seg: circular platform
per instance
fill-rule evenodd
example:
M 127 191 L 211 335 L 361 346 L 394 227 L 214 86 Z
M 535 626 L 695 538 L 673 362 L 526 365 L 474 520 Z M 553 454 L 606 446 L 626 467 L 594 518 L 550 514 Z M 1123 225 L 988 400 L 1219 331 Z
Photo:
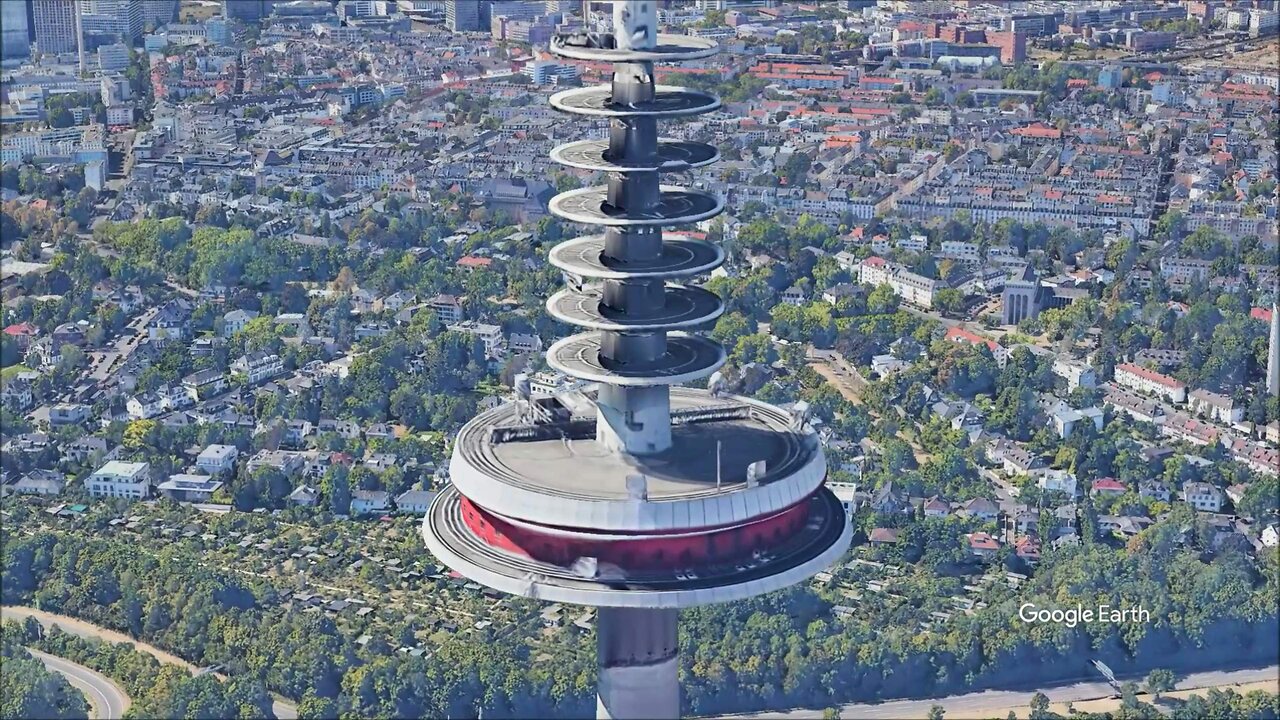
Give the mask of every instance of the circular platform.
M 688 565 L 673 557 L 668 567 L 641 571 L 625 570 L 603 562 L 592 577 L 562 566 L 494 547 L 478 537 L 464 521 L 462 497 L 452 485 L 438 494 L 424 519 L 421 532 L 432 556 L 474 581 L 506 593 L 556 602 L 613 607 L 682 608 L 742 599 L 788 587 L 832 566 L 850 546 L 853 531 L 839 500 L 825 487 L 812 494 L 806 501 L 807 522 L 795 532 L 769 544 L 763 553 L 739 559 Z
M 828 468 L 815 432 L 808 428 L 796 430 L 786 412 L 765 403 L 735 396 L 713 397 L 703 390 L 672 387 L 669 397 L 673 413 L 717 411 L 725 415 L 700 422 L 681 422 L 671 426 L 672 447 L 654 455 L 630 456 L 597 443 L 593 435 L 584 439 L 567 439 L 553 432 L 535 439 L 504 441 L 494 431 L 519 425 L 516 405 L 508 404 L 478 415 L 459 431 L 450 462 L 451 481 L 472 501 L 489 511 L 507 517 L 565 529 L 588 528 L 595 532 L 674 532 L 742 523 L 786 509 L 811 494 L 822 482 Z M 627 488 L 627 476 L 644 475 L 649 503 L 632 500 Z M 753 488 L 747 486 L 747 466 L 764 460 L 766 472 Z M 594 414 L 581 419 L 594 423 Z
M 622 211 L 608 203 L 608 189 L 604 186 L 596 186 L 569 191 L 555 196 L 549 201 L 549 209 L 552 214 L 573 222 L 619 227 L 634 226 L 669 225 L 692 223 L 716 216 L 724 209 L 724 201 L 712 194 L 679 186 L 661 185 L 659 204 L 643 212 Z
M 719 159 L 718 150 L 714 146 L 704 143 L 665 139 L 658 141 L 657 155 L 653 163 L 622 163 L 609 158 L 609 140 L 593 140 L 573 142 L 558 146 L 551 151 L 551 158 L 558 163 L 581 169 L 605 172 L 631 172 L 646 171 L 677 172 L 711 164 Z
M 565 90 L 552 95 L 548 101 L 554 108 L 568 113 L 581 115 L 622 118 L 629 117 L 679 117 L 703 114 L 714 111 L 722 105 L 720 99 L 710 94 L 678 86 L 656 85 L 654 100 L 632 105 L 614 102 L 610 85 Z
M 649 262 L 620 262 L 603 256 L 606 240 L 603 234 L 583 236 L 558 244 L 549 252 L 549 262 L 554 266 L 572 274 L 588 278 L 622 279 L 633 278 L 672 278 L 687 277 L 707 273 L 722 265 L 725 259 L 725 252 L 717 245 L 675 233 L 664 233 L 661 256 Z
M 705 58 L 716 54 L 720 48 L 714 40 L 683 35 L 658 34 L 655 47 L 642 50 L 592 48 L 572 44 L 572 37 L 560 36 L 553 37 L 550 44 L 551 51 L 560 56 L 574 59 L 604 62 L 677 62 Z
M 722 366 L 727 359 L 723 348 L 716 342 L 699 336 L 679 334 L 673 334 L 667 337 L 667 351 L 658 362 L 643 366 L 636 365 L 625 369 L 613 369 L 605 367 L 600 360 L 601 336 L 595 332 L 565 337 L 553 344 L 546 353 L 547 362 L 553 368 L 570 376 L 588 381 L 620 386 L 645 387 L 682 384 L 709 376 Z
M 621 313 L 602 304 L 603 292 L 600 287 L 587 287 L 580 291 L 562 290 L 551 296 L 546 305 L 548 312 L 557 319 L 567 323 L 596 330 L 635 331 L 691 328 L 706 325 L 723 314 L 724 304 L 717 295 L 701 288 L 686 286 L 668 286 L 665 290 L 665 306 L 659 313 L 639 316 Z

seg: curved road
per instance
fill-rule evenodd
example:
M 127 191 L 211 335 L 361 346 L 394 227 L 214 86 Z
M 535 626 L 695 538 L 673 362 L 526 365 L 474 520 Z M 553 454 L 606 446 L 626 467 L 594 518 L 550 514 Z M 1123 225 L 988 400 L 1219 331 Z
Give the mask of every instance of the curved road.
M 11 620 L 21 620 L 29 616 L 34 617 L 45 627 L 56 625 L 63 631 L 82 637 L 114 643 L 126 643 L 132 645 L 135 650 L 152 655 L 162 662 L 181 666 L 194 674 L 200 671 L 196 666 L 172 654 L 118 632 L 75 618 L 27 607 L 11 606 L 0 606 L 0 617 Z M 278 720 L 293 720 L 297 718 L 296 704 L 273 694 L 273 712 Z M 219 673 L 214 674 L 221 680 L 226 680 L 225 676 Z
M 101 720 L 120 720 L 131 704 L 131 700 L 122 688 L 109 678 L 91 669 L 57 656 L 28 648 L 28 652 L 34 657 L 42 661 L 48 669 L 65 677 L 71 685 L 85 695 L 93 710 L 93 716 Z
M 1026 713 L 1035 689 L 1018 691 L 990 690 L 931 699 L 909 700 L 892 700 L 879 703 L 854 704 L 844 705 L 841 710 L 843 716 L 867 720 L 882 719 L 925 718 L 933 705 L 943 706 L 947 717 L 962 718 L 1004 717 L 1011 709 L 1021 716 Z M 1236 670 L 1194 672 L 1182 676 L 1176 686 L 1178 690 L 1205 690 L 1216 687 L 1223 689 L 1241 684 L 1264 683 L 1274 692 L 1280 688 L 1280 666 Z M 1091 680 L 1040 688 L 1052 703 L 1080 702 L 1111 697 L 1114 691 L 1108 683 Z M 793 720 L 822 717 L 823 710 L 799 709 L 795 710 L 732 716 L 738 718 L 770 718 Z M 1142 686 L 1142 676 L 1120 678 L 1124 680 L 1135 680 Z

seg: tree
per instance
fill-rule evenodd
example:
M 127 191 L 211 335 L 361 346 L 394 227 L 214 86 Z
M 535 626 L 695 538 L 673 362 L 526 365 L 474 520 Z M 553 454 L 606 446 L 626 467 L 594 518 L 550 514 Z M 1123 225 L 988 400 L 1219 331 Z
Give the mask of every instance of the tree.
M 884 314 L 890 314 L 897 311 L 900 299 L 888 283 L 877 287 L 868 295 L 867 304 L 868 313 L 873 315 Z
M 331 720 L 339 715 L 337 706 L 331 698 L 317 696 L 310 688 L 297 705 L 297 715 L 300 720 Z
M 344 265 L 339 271 L 333 283 L 333 288 L 341 292 L 349 292 L 355 287 L 356 283 L 354 274 L 350 267 Z
M 1148 690 L 1153 693 L 1156 701 L 1159 701 L 1161 693 L 1170 691 L 1174 689 L 1176 683 L 1174 674 L 1171 670 L 1160 668 L 1151 670 L 1146 679 L 1146 685 Z
M 963 294 L 959 290 L 952 288 L 944 288 L 935 292 L 934 299 L 934 304 L 939 310 L 945 314 L 958 315 L 964 308 Z
M 1049 700 L 1047 696 L 1040 692 L 1036 692 L 1031 699 L 1029 705 L 1031 711 L 1030 716 L 1033 720 L 1037 720 L 1048 716 Z

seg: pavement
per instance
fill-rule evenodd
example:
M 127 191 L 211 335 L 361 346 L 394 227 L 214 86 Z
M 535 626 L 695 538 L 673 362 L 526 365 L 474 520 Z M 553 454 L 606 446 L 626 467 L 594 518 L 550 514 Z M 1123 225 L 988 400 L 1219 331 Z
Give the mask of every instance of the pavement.
M 846 718 L 898 720 L 910 718 L 926 718 L 933 705 L 941 705 L 949 719 L 1005 717 L 1011 709 L 1022 718 L 1028 713 L 1030 700 L 1036 690 L 1027 690 L 990 690 L 922 700 L 906 700 L 846 705 L 841 708 L 841 715 Z M 1183 676 L 1176 686 L 1178 690 L 1222 689 L 1246 683 L 1269 683 L 1273 693 L 1280 689 L 1280 666 L 1236 670 L 1198 672 Z M 1087 680 L 1038 689 L 1053 703 L 1079 702 L 1110 698 L 1116 693 L 1108 682 Z M 799 709 L 791 711 L 734 716 L 738 718 L 822 718 L 822 709 Z M 1121 681 L 1130 679 L 1142 684 L 1142 677 L 1121 678 Z
M 84 694 L 92 708 L 93 716 L 99 720 L 120 720 L 131 705 L 131 700 L 121 687 L 105 675 L 86 667 L 57 656 L 28 648 L 28 652 L 34 657 L 42 661 L 48 669 L 65 677 L 71 685 Z

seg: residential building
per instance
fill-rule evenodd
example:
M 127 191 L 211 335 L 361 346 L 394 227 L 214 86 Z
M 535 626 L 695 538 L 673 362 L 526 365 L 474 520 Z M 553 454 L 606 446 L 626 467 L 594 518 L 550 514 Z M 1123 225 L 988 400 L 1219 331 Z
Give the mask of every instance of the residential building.
M 105 464 L 85 480 L 85 486 L 88 493 L 95 497 L 143 499 L 149 496 L 151 487 L 150 466 L 145 462 L 126 462 L 113 460 Z
M 1095 370 L 1089 365 L 1067 358 L 1056 358 L 1052 366 L 1052 372 L 1066 381 L 1068 392 L 1073 392 L 1079 387 L 1090 389 L 1097 387 L 1097 375 Z
M 1200 511 L 1209 512 L 1218 512 L 1223 504 L 1223 494 L 1221 490 L 1208 482 L 1185 482 L 1181 492 L 1182 500 Z
M 1061 492 L 1065 494 L 1070 498 L 1075 498 L 1078 491 L 1078 485 L 1076 476 L 1068 471 L 1055 469 L 1048 469 L 1039 476 L 1036 483 L 1042 490 Z
M 999 506 L 994 502 L 986 498 L 975 498 L 970 500 L 963 505 L 962 511 L 964 515 L 984 521 L 992 521 L 996 520 L 999 514 Z
M 15 482 L 0 489 L 6 494 L 53 496 L 61 494 L 66 485 L 66 476 L 62 473 L 50 470 L 36 469 L 24 475 Z
M 226 387 L 226 375 L 210 367 L 190 374 L 182 378 L 182 387 L 191 401 L 196 402 L 215 396 L 223 392 Z
M 1060 439 L 1067 439 L 1082 422 L 1091 423 L 1095 430 L 1101 431 L 1103 426 L 1104 414 L 1099 407 L 1091 407 L 1080 409 L 1072 408 L 1064 402 L 1059 402 L 1057 407 L 1050 413 L 1050 421 L 1056 433 Z
M 936 496 L 926 499 L 922 506 L 923 514 L 926 517 L 943 517 L 948 516 L 951 512 L 951 507 L 949 503 Z
M 1167 503 L 1171 500 L 1172 494 L 1167 485 L 1158 480 L 1148 480 L 1139 482 L 1139 497 L 1152 499 Z
M 231 364 L 230 368 L 233 375 L 243 376 L 246 382 L 251 385 L 259 383 L 283 373 L 284 369 L 283 361 L 278 355 L 264 351 L 257 351 L 239 357 Z
M 222 333 L 223 337 L 229 338 L 238 332 L 243 331 L 249 321 L 259 316 L 258 312 L 252 310 L 238 309 L 226 313 L 223 317 L 223 322 Z
M 1124 494 L 1129 490 L 1124 484 L 1111 477 L 1104 477 L 1096 480 L 1091 484 L 1090 497 L 1111 496 L 1116 496 Z
M 252 474 L 263 468 L 269 468 L 277 470 L 287 477 L 292 477 L 302 472 L 304 460 L 300 453 L 284 451 L 262 449 L 250 458 L 247 467 L 247 473 Z
M 73 425 L 79 425 L 85 422 L 90 416 L 92 409 L 90 405 L 71 403 L 58 403 L 51 408 L 49 414 L 50 425 L 55 427 Z
M 1244 416 L 1244 406 L 1236 404 L 1232 397 L 1197 388 L 1189 393 L 1189 406 L 1192 412 L 1215 421 L 1229 425 L 1241 421 Z
M 304 485 L 300 485 L 286 498 L 293 504 L 305 507 L 312 507 L 316 505 L 321 495 L 317 489 Z
M 906 302 L 926 309 L 931 307 L 935 293 L 947 286 L 939 281 L 916 274 L 897 264 L 891 263 L 877 256 L 873 256 L 860 263 L 859 283 L 875 286 L 887 285 Z
M 235 463 L 239 455 L 239 451 L 234 445 L 210 444 L 198 454 L 195 466 L 209 475 L 218 475 L 233 472 Z
M 351 501 L 350 510 L 352 515 L 361 515 L 383 513 L 389 510 L 389 493 L 383 491 L 361 490 L 354 490 L 351 494 Z
M 1131 363 L 1125 363 L 1115 366 L 1114 379 L 1117 384 L 1148 395 L 1153 395 L 1167 398 L 1173 402 L 1180 403 L 1185 402 L 1187 393 L 1186 385 L 1172 377 L 1139 366 Z
M 223 486 L 223 482 L 208 476 L 182 473 L 172 475 L 165 481 L 159 484 L 157 488 L 164 496 L 180 502 L 205 503 L 210 502 L 214 494 Z
M 126 410 L 131 420 L 137 420 L 150 419 L 158 416 L 168 409 L 163 399 L 159 394 L 152 392 L 144 392 L 129 398 L 126 402 Z
M 0 384 L 0 399 L 6 407 L 19 412 L 24 411 L 32 407 L 35 402 L 32 382 L 24 378 L 12 378 Z
M 420 515 L 425 515 L 436 494 L 434 491 L 420 490 L 408 490 L 395 497 L 396 512 L 401 514 Z
M 966 534 L 966 541 L 972 555 L 980 559 L 985 560 L 993 558 L 1000 548 L 1000 543 L 996 539 L 986 532 L 976 532 L 974 533 Z
M 463 313 L 461 300 L 453 295 L 441 294 L 430 299 L 427 304 L 441 322 L 446 326 L 460 323 L 463 318 Z
M 797 307 L 804 305 L 807 301 L 807 297 L 803 288 L 793 285 L 782 292 L 779 297 L 780 301 L 785 304 Z
M 465 321 L 449 326 L 447 330 L 472 335 L 481 341 L 485 355 L 490 359 L 500 359 L 504 356 L 503 338 L 501 326 L 473 321 Z

